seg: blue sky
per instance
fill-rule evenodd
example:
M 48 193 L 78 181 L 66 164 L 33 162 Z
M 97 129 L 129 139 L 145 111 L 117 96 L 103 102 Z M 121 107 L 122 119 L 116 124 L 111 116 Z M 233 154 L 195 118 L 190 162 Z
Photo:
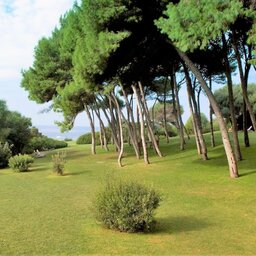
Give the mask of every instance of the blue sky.
M 0 99 L 6 100 L 9 109 L 18 111 L 24 115 L 31 118 L 34 125 L 53 125 L 54 121 L 58 121 L 62 120 L 61 114 L 51 112 L 46 114 L 39 113 L 44 109 L 49 105 L 40 105 L 28 100 L 28 93 L 20 87 L 21 75 L 21 70 L 26 69 L 33 64 L 33 54 L 34 48 L 41 37 L 50 35 L 54 27 L 58 25 L 59 17 L 72 7 L 75 0 L 0 0 L 0 33 L 1 37 L 0 44 Z M 180 94 L 181 98 L 181 103 L 185 110 L 183 117 L 185 121 L 190 115 L 188 108 L 186 90 L 181 90 Z M 85 113 L 78 115 L 75 125 L 79 126 L 88 126 L 88 122 Z M 208 113 L 209 105 L 206 98 L 202 96 L 202 111 Z M 251 82 L 256 81 L 255 71 L 250 77 Z M 235 83 L 239 83 L 238 75 L 234 79 Z

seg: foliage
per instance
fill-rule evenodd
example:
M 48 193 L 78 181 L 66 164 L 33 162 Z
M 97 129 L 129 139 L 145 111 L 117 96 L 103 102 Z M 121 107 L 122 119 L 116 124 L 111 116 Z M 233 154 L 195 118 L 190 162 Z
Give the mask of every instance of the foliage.
M 30 141 L 28 145 L 25 150 L 27 153 L 31 153 L 35 150 L 44 151 L 42 150 L 47 150 L 64 148 L 68 146 L 68 143 L 64 141 L 61 141 L 46 137 L 47 136 L 43 136 L 39 137 L 33 137 Z
M 58 175 L 63 175 L 64 170 L 66 161 L 65 159 L 66 157 L 66 153 L 64 152 L 57 152 L 56 154 L 52 155 L 53 171 L 55 173 Z
M 153 217 L 154 215 L 154 210 L 159 206 L 160 198 L 159 194 L 152 189 L 140 184 L 136 182 L 111 179 L 113 180 L 108 180 L 103 190 L 96 195 L 95 205 L 96 217 L 102 224 L 108 228 L 126 232 L 136 232 L 151 231 L 155 222 Z
M 225 118 L 230 118 L 230 112 L 228 95 L 228 91 L 227 86 L 225 86 L 215 91 L 214 94 L 217 102 L 221 109 L 222 113 Z M 241 87 L 240 85 L 234 85 L 233 88 L 234 99 L 235 115 L 238 116 L 242 114 L 243 112 L 243 99 Z M 256 115 L 256 85 L 254 84 L 249 84 L 247 89 L 248 95 L 250 102 L 251 103 L 253 108 L 253 111 Z
M 201 121 L 203 133 L 206 133 L 210 131 L 209 121 L 208 120 L 204 113 L 201 113 Z M 194 130 L 193 125 L 192 116 L 190 116 L 185 125 L 186 128 L 189 134 L 194 134 Z
M 177 47 L 183 51 L 193 51 L 196 49 L 205 49 L 211 39 L 216 39 L 222 32 L 227 30 L 230 24 L 234 23 L 239 14 L 243 13 L 242 3 L 238 0 L 214 0 L 216 1 L 208 0 L 189 0 L 191 1 L 182 0 L 177 4 L 170 3 L 164 14 L 167 18 L 161 17 L 155 24 L 160 28 L 162 33 L 166 33 L 170 39 L 174 42 Z
M 9 159 L 9 167 L 16 171 L 17 172 L 24 172 L 28 171 L 29 167 L 30 164 L 34 162 L 34 160 L 31 156 L 24 154 L 25 155 L 19 154 L 14 156 Z
M 90 144 L 92 143 L 92 139 L 91 135 L 92 137 L 91 133 L 87 133 L 82 135 L 76 140 L 76 144 Z M 96 145 L 100 145 L 100 139 L 99 141 L 100 134 L 99 132 L 95 132 L 96 141 Z
M 7 142 L 3 144 L 0 141 L 0 169 L 5 167 L 8 166 L 8 162 L 10 157 L 11 157 L 12 153 L 9 145 L 8 142 Z

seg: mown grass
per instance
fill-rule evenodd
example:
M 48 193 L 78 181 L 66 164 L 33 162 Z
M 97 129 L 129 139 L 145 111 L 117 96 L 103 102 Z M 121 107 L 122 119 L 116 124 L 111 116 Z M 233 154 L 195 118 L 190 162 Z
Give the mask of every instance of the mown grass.
M 251 148 L 242 147 L 244 160 L 239 163 L 241 178 L 233 180 L 229 178 L 227 165 L 220 139 L 216 148 L 209 148 L 209 156 L 211 160 L 203 162 L 197 155 L 193 139 L 188 142 L 185 151 L 179 152 L 178 139 L 172 139 L 169 145 L 163 142 L 162 149 L 166 156 L 160 159 L 151 152 L 150 157 L 151 164 L 147 166 L 141 161 L 136 160 L 131 149 L 127 149 L 123 168 L 117 167 L 115 151 L 107 153 L 99 148 L 97 156 L 90 156 L 90 146 L 71 144 L 67 149 L 67 165 L 64 176 L 54 176 L 51 171 L 51 151 L 45 158 L 37 159 L 28 173 L 14 173 L 11 169 L 0 170 L 0 255 L 83 255 L 87 254 L 100 255 L 178 255 L 182 254 L 199 255 L 254 255 L 256 251 L 256 140 L 256 136 L 251 133 Z M 161 192 L 164 198 L 156 214 L 157 226 L 153 234 L 129 234 L 105 229 L 95 221 L 91 203 L 95 194 L 108 174 L 124 178 L 135 179 L 145 184 L 152 185 Z

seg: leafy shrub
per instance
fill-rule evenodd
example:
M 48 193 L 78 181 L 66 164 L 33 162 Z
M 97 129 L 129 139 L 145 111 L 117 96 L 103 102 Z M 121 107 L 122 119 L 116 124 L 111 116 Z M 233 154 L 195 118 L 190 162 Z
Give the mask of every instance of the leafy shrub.
M 31 150 L 30 151 L 32 150 L 32 152 L 35 150 L 43 151 L 44 150 L 57 149 L 64 148 L 68 146 L 68 143 L 64 141 L 61 141 L 46 137 L 47 136 L 44 136 L 40 137 L 35 137 L 31 139 L 29 144 L 27 148 Z M 28 153 L 30 153 L 29 151 Z
M 206 133 L 210 131 L 210 127 L 209 122 L 205 114 L 203 113 L 201 113 L 201 121 L 203 133 Z M 194 134 L 194 130 L 193 125 L 192 116 L 190 116 L 185 125 L 185 127 L 187 130 L 189 134 Z
M 4 168 L 8 166 L 8 162 L 10 157 L 11 157 L 12 153 L 9 145 L 7 141 L 5 144 L 0 143 L 0 168 Z
M 76 140 L 76 144 L 91 144 L 92 142 L 91 133 L 85 133 L 87 134 L 82 135 Z M 99 132 L 97 132 L 95 133 L 96 141 L 96 145 L 100 145 L 100 136 Z
M 65 159 L 66 157 L 66 153 L 62 152 L 58 152 L 54 155 L 52 155 L 53 171 L 55 173 L 59 175 L 63 175 L 65 165 L 66 161 Z
M 130 181 L 118 181 L 114 179 L 114 180 L 106 182 L 106 185 L 102 191 L 98 193 L 94 202 L 96 219 L 108 228 L 126 232 L 140 232 L 151 231 L 155 223 L 153 216 L 154 211 L 159 205 L 161 199 L 158 193 L 151 188 L 147 188 L 146 186 Z
M 34 160 L 31 156 L 24 154 L 26 155 L 23 155 L 19 154 L 14 156 L 9 159 L 9 167 L 18 172 L 24 172 L 28 171 L 29 165 L 34 162 Z

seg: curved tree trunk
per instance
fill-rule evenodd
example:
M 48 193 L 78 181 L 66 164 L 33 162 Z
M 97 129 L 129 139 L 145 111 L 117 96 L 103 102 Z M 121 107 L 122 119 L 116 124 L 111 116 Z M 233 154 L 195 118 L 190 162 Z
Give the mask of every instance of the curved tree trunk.
M 107 139 L 105 127 L 103 121 L 102 121 L 99 109 L 96 109 L 95 112 L 98 118 L 100 125 L 102 135 L 103 141 L 103 146 L 106 151 L 110 151 L 109 150 L 107 143 Z
M 95 140 L 96 142 L 95 133 L 95 128 L 92 116 L 91 115 L 88 107 L 85 103 L 84 106 L 84 108 L 86 112 L 90 123 L 91 131 L 92 140 L 91 149 L 92 155 L 95 155 L 96 153 L 96 145 Z
M 191 100 L 194 107 L 193 115 L 194 122 L 195 126 L 195 134 L 197 133 L 199 143 L 200 147 L 201 155 L 203 160 L 208 160 L 207 151 L 207 149 L 203 135 L 202 129 L 201 122 L 199 118 L 199 115 L 197 107 L 198 107 L 197 102 L 196 104 L 195 96 L 193 92 L 191 80 L 186 66 L 183 63 L 184 68 L 184 72 L 186 77 L 187 87 L 188 94 Z M 191 105 L 192 109 L 193 109 L 193 108 Z
M 247 87 L 244 75 L 242 66 L 241 57 L 238 48 L 235 34 L 233 31 L 233 45 L 235 52 L 237 62 L 238 66 L 239 73 L 241 84 L 242 91 L 243 97 L 247 107 L 248 111 L 250 115 L 251 121 L 255 132 L 256 130 L 256 121 L 252 106 L 249 100 L 249 98 L 247 92 Z
M 147 124 L 148 129 L 152 144 L 155 150 L 159 157 L 162 157 L 162 154 L 159 148 L 159 144 L 156 140 L 154 132 L 152 126 L 151 122 L 150 117 L 149 111 L 147 106 L 144 93 L 141 82 L 138 82 L 141 98 L 142 99 L 138 98 L 141 102 L 142 108 L 144 111 L 145 117 Z
M 140 101 L 137 89 L 136 88 L 133 84 L 132 87 L 132 89 L 135 95 L 137 103 L 137 109 L 139 114 L 140 120 L 140 128 L 141 142 L 143 150 L 144 160 L 145 163 L 148 164 L 149 164 L 148 154 L 146 145 L 145 134 L 144 118 L 143 117 L 142 106 L 140 105 Z
M 209 107 L 210 126 L 211 140 L 211 146 L 214 147 L 215 147 L 215 139 L 214 135 L 213 120 L 213 113 L 211 105 Z M 211 92 L 212 90 L 212 78 L 210 74 L 209 81 L 209 85 Z
M 120 107 L 118 102 L 114 94 L 112 92 L 112 98 L 114 101 L 116 106 L 118 118 L 119 128 L 120 134 L 119 132 L 120 140 L 120 149 L 118 159 L 118 163 L 120 167 L 124 166 L 122 164 L 122 160 L 124 149 L 123 131 L 122 124 L 122 115 Z
M 127 109 L 128 120 L 125 119 L 123 115 L 123 118 L 127 125 L 128 130 L 130 138 L 132 141 L 132 142 L 135 152 L 137 159 L 141 158 L 140 157 L 139 147 L 138 142 L 137 134 L 135 122 L 132 109 L 128 100 L 127 94 L 126 93 L 123 87 L 121 85 L 121 91 L 122 89 L 123 96 L 125 100 L 125 104 Z M 131 120 L 131 122 L 130 123 L 129 116 Z
M 208 86 L 207 85 L 202 75 L 198 69 L 185 53 L 180 50 L 177 47 L 176 50 L 180 57 L 186 64 L 194 74 L 200 83 L 208 98 L 215 114 L 219 123 L 220 129 L 222 135 L 222 139 L 227 158 L 228 162 L 229 169 L 229 173 L 231 178 L 236 178 L 239 176 L 238 171 L 236 160 L 232 149 L 227 129 L 221 112 L 217 102 Z
M 234 150 L 236 158 L 238 161 L 242 160 L 242 157 L 239 143 L 238 136 L 237 123 L 235 115 L 234 99 L 233 94 L 233 86 L 231 74 L 231 70 L 227 54 L 227 45 L 226 40 L 224 34 L 222 36 L 222 41 L 223 45 L 224 55 L 225 69 L 226 69 L 225 73 L 227 80 L 228 92 L 229 100 L 230 114 L 232 125 L 232 130 L 234 145 Z
M 184 132 L 183 121 L 182 121 L 180 105 L 178 91 L 177 83 L 175 73 L 175 71 L 174 70 L 172 75 L 173 77 L 173 78 L 174 95 L 175 95 L 177 111 L 177 115 L 179 124 L 180 140 L 180 150 L 184 150 L 185 148 L 185 143 Z

